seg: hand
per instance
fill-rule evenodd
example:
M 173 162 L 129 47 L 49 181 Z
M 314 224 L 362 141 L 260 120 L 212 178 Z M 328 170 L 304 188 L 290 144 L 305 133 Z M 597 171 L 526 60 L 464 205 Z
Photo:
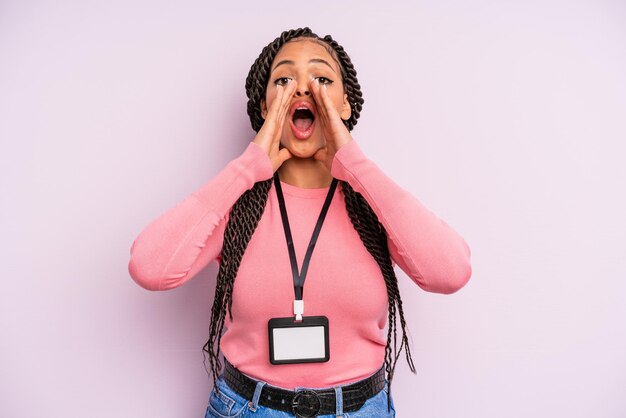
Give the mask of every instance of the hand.
M 335 154 L 345 144 L 353 140 L 352 136 L 343 122 L 338 111 L 334 107 L 332 102 L 327 93 L 326 85 L 320 86 L 318 79 L 314 78 L 309 82 L 310 88 L 313 94 L 317 108 L 317 118 L 322 126 L 324 136 L 326 140 L 326 146 L 318 150 L 313 156 L 317 160 L 322 162 L 330 172 Z
M 287 86 L 277 85 L 277 93 L 268 111 L 265 121 L 252 142 L 256 143 L 264 149 L 268 155 L 272 163 L 273 173 L 282 165 L 282 163 L 293 156 L 287 148 L 279 148 L 284 122 L 286 118 L 297 83 L 293 82 L 289 82 Z

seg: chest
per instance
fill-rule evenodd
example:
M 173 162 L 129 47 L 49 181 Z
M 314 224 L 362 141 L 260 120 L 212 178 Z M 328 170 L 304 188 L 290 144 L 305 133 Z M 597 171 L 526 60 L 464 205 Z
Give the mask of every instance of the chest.
M 310 260 L 304 284 L 305 315 L 338 315 L 364 321 L 384 321 L 387 311 L 387 292 L 383 276 L 376 261 L 366 248 L 350 220 L 342 193 L 336 193 L 326 216 Z M 242 319 L 290 316 L 293 310 L 294 288 L 290 260 L 278 200 L 271 189 L 265 210 L 243 256 L 233 288 L 233 314 Z M 286 195 L 285 200 L 299 272 L 301 267 L 324 200 L 300 198 Z

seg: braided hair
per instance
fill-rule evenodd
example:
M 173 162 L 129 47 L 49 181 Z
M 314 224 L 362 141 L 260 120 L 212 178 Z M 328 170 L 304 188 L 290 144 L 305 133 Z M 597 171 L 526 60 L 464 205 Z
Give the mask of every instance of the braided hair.
M 273 178 L 255 183 L 253 187 L 242 194 L 231 209 L 225 231 L 213 305 L 211 313 L 210 336 L 203 348 L 209 355 L 214 386 L 218 392 L 217 377 L 222 367 L 219 357 L 221 337 L 227 310 L 231 320 L 232 295 L 234 282 L 242 257 L 263 213 L 272 184 Z M 410 351 L 397 279 L 393 268 L 387 240 L 387 232 L 366 200 L 345 181 L 339 181 L 344 193 L 347 212 L 353 225 L 366 248 L 374 258 L 379 266 L 385 281 L 388 297 L 388 333 L 385 354 L 385 367 L 389 387 L 388 394 L 388 409 L 390 409 L 391 384 L 397 360 L 404 346 L 407 361 L 412 372 L 416 373 Z M 247 111 L 254 131 L 259 132 L 264 122 L 261 113 L 260 104 L 265 95 L 271 65 L 281 47 L 287 42 L 308 39 L 321 43 L 339 64 L 344 87 L 344 93 L 347 93 L 351 109 L 351 117 L 343 121 L 349 132 L 355 126 L 364 102 L 354 67 L 347 53 L 329 34 L 322 38 L 305 27 L 286 31 L 265 47 L 250 69 L 245 85 L 248 100 Z M 398 313 L 403 334 L 401 344 L 397 349 L 397 332 L 396 319 Z

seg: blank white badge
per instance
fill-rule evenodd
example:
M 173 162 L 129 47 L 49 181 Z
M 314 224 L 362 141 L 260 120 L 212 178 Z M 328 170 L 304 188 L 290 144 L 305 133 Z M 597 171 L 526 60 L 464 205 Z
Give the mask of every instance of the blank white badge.
M 325 354 L 324 326 L 315 326 L 313 327 L 285 328 L 277 328 L 273 329 L 274 357 L 277 360 L 293 360 L 305 358 L 323 358 Z
M 328 361 L 329 357 L 328 326 L 327 317 L 304 317 L 302 322 L 297 323 L 291 318 L 275 318 L 271 320 L 269 324 L 270 342 L 270 361 L 274 364 L 284 364 L 307 362 L 323 362 Z

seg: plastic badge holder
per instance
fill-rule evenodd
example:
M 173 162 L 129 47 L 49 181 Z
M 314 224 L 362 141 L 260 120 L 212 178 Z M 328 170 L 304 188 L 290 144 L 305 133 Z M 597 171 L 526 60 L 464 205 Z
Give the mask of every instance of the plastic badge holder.
M 284 364 L 326 362 L 330 359 L 329 342 L 329 325 L 328 318 L 324 316 L 304 316 L 301 321 L 296 321 L 294 317 L 278 318 L 273 318 L 268 321 L 270 360 L 271 364 Z

